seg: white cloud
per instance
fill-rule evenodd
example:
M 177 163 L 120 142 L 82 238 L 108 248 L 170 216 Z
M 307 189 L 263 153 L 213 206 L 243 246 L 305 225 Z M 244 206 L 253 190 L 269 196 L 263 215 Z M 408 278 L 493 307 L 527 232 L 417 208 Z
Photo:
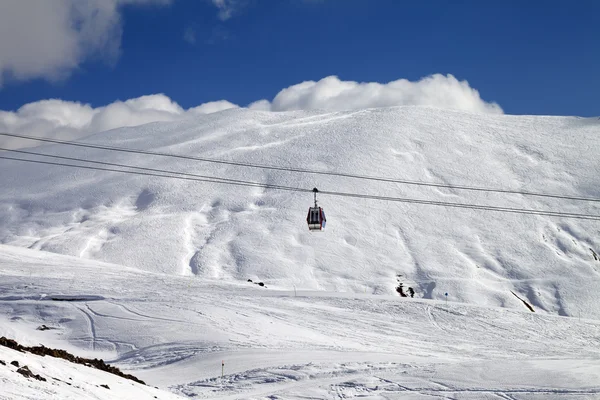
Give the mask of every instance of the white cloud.
M 66 140 L 74 140 L 91 134 L 122 127 L 135 126 L 158 121 L 173 121 L 201 114 L 207 114 L 239 106 L 224 100 L 205 103 L 186 110 L 163 94 L 156 94 L 123 101 L 117 101 L 106 106 L 94 108 L 87 104 L 52 99 L 26 104 L 15 112 L 0 111 L 0 132 L 21 134 L 25 135 Z M 0 136 L 0 147 L 12 147 L 10 148 L 36 146 L 37 142 Z
M 271 102 L 265 99 L 263 99 L 251 103 L 248 107 L 250 109 L 260 111 L 272 111 Z
M 277 111 L 312 109 L 339 110 L 410 105 L 418 105 L 460 110 L 479 113 L 502 113 L 502 109 L 495 103 L 489 103 L 482 100 L 478 91 L 470 87 L 467 81 L 459 81 L 452 75 L 435 74 L 414 82 L 402 79 L 383 84 L 375 82 L 362 83 L 351 81 L 341 81 L 337 76 L 330 76 L 317 81 L 307 81 L 289 87 L 280 91 L 271 102 L 264 100 L 250 104 L 249 108 Z
M 220 20 L 225 21 L 231 18 L 237 11 L 244 6 L 244 0 L 212 0 L 213 5 L 219 9 L 219 13 L 218 15 Z
M 398 80 L 384 84 L 374 82 L 364 83 L 340 80 L 334 76 L 327 77 L 317 82 L 307 81 L 281 90 L 272 101 L 260 100 L 252 103 L 246 107 L 254 110 L 281 111 L 308 109 L 338 110 L 409 105 L 418 105 L 460 110 L 477 113 L 503 113 L 498 104 L 485 102 L 476 90 L 470 87 L 466 81 L 460 82 L 452 76 L 434 75 L 415 82 Z M 57 100 L 44 100 L 24 105 L 15 112 L 0 111 L 0 132 L 4 132 L 71 140 L 95 133 L 121 127 L 134 126 L 157 121 L 172 121 L 239 107 L 226 100 L 212 101 L 186 110 L 163 94 L 156 94 L 123 101 L 117 101 L 106 106 L 94 108 L 86 104 Z M 0 145 L 23 146 L 34 145 L 30 142 L 10 140 L 0 136 Z
M 208 114 L 233 108 L 238 108 L 239 106 L 230 102 L 226 100 L 222 100 L 218 101 L 208 102 L 196 107 L 190 108 L 187 112 L 198 114 Z
M 109 63 L 115 63 L 119 55 L 122 31 L 120 8 L 125 5 L 169 4 L 172 0 L 1 0 L 0 5 L 0 86 L 3 79 L 7 77 L 17 80 L 25 80 L 41 78 L 53 81 L 65 78 L 85 60 L 89 58 L 99 58 Z
M 107 106 L 95 109 L 91 119 L 83 131 L 83 133 L 94 133 L 127 126 L 135 126 L 158 121 L 172 121 L 180 118 L 186 112 L 180 106 L 165 95 L 159 94 L 157 95 L 150 95 L 128 100 L 124 102 L 118 101 Z

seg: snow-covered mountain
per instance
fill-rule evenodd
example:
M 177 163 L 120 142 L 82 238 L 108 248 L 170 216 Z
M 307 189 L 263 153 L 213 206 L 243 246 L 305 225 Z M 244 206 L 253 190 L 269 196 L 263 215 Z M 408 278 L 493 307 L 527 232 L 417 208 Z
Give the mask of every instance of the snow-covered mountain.
M 442 299 L 447 291 L 451 300 L 495 306 L 523 307 L 511 290 L 525 297 L 535 308 L 556 314 L 600 316 L 600 262 L 593 257 L 600 252 L 599 222 L 552 217 L 521 215 L 329 196 L 318 198 L 329 219 L 323 234 L 308 233 L 304 217 L 313 197 L 309 194 L 67 168 L 0 160 L 0 243 L 105 261 L 155 272 L 232 281 L 261 280 L 273 287 L 383 294 L 395 294 L 397 276 L 421 298 Z M 172 123 L 159 123 L 110 131 L 86 138 L 84 142 L 234 161 L 432 182 L 600 198 L 600 121 L 592 119 L 467 114 L 419 106 L 342 112 L 298 112 L 278 113 L 232 110 Z M 48 144 L 35 149 L 45 153 L 302 188 L 530 209 L 545 209 L 576 213 L 600 214 L 599 203 L 423 187 L 320 175 L 295 173 Z
M 317 398 L 328 398 L 333 388 L 344 395 L 396 393 L 420 398 L 422 393 L 478 398 L 577 395 L 588 399 L 598 395 L 597 379 L 600 301 L 600 221 L 466 209 L 320 194 L 318 199 L 328 215 L 325 232 L 309 233 L 304 219 L 313 200 L 311 192 L 295 192 L 0 160 L 0 322 L 0 333 L 23 340 L 41 323 L 57 328 L 44 335 L 45 345 L 64 346 L 104 358 L 154 384 L 187 396 L 261 398 L 272 394 L 292 398 L 309 393 Z M 424 107 L 398 107 L 337 112 L 305 111 L 274 113 L 241 109 L 97 133 L 81 142 L 229 161 L 447 184 L 600 199 L 600 121 L 596 119 L 472 114 Z M 168 157 L 47 144 L 26 151 L 307 189 L 526 209 L 600 215 L 600 202 L 441 188 L 239 166 Z M 414 299 L 401 299 L 395 288 L 414 289 Z M 1 152 L 1 156 L 68 162 Z M 221 360 L 229 367 L 221 380 Z

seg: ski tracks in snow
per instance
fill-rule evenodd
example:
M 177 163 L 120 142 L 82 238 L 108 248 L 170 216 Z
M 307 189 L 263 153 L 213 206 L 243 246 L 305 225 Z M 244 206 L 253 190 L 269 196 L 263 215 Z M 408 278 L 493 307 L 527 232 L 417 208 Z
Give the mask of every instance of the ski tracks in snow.
M 427 315 L 432 325 L 439 330 L 441 331 L 445 330 L 436 322 L 436 319 L 434 315 L 433 314 L 433 307 L 435 306 L 429 306 L 429 304 L 426 308 L 427 312 Z
M 487 399 L 522 400 L 540 397 L 552 399 L 572 399 L 591 398 L 600 395 L 600 388 L 574 389 L 559 389 L 502 385 L 487 387 L 477 386 L 459 382 L 449 385 L 429 376 L 432 372 L 433 365 L 417 367 L 406 364 L 391 362 L 378 363 L 362 362 L 328 364 L 312 363 L 255 369 L 243 372 L 171 387 L 172 391 L 185 396 L 197 398 L 239 399 L 254 398 L 285 399 L 343 399 L 358 398 L 381 399 L 419 398 L 448 399 L 454 398 L 469 399 Z
M 96 334 L 96 330 L 93 316 L 81 306 L 75 306 L 75 308 L 79 310 L 85 317 L 87 321 L 90 338 L 91 346 L 93 351 L 96 351 L 96 343 L 97 339 Z M 86 304 L 86 309 L 87 307 L 89 311 L 89 308 Z

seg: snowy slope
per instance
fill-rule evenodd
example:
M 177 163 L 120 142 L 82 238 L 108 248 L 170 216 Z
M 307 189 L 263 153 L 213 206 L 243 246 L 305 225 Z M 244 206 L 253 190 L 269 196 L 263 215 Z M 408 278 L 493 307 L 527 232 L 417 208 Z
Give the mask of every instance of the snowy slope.
M 186 397 L 220 399 L 323 399 L 360 397 L 364 399 L 596 399 L 600 397 L 600 321 L 565 317 L 515 310 L 474 306 L 462 303 L 360 294 L 273 290 L 246 283 L 208 282 L 183 276 L 151 273 L 103 263 L 0 245 L 0 334 L 15 337 L 24 344 L 59 343 L 76 354 L 99 357 L 153 385 Z M 28 364 L 33 372 L 80 382 L 79 398 L 102 398 L 108 391 L 96 385 L 108 384 L 112 393 L 133 394 L 140 386 L 115 381 L 104 374 L 56 364 L 48 358 L 39 360 L 29 357 L 19 362 Z M 10 399 L 33 398 L 52 398 L 49 393 L 57 393 L 64 399 L 75 388 L 27 381 L 0 366 L 0 395 Z M 0 348 L 0 359 L 10 362 L 17 356 Z M 42 323 L 53 330 L 35 331 Z
M 440 300 L 449 292 L 449 301 L 524 309 L 511 290 L 528 300 L 539 313 L 600 318 L 600 265 L 591 252 L 600 253 L 599 222 L 443 208 L 321 195 L 320 202 L 327 212 L 328 224 L 325 233 L 309 234 L 304 219 L 312 194 L 297 193 L 36 165 L 0 160 L 0 243 L 114 263 L 146 271 L 206 280 L 244 282 L 248 279 L 263 281 L 272 288 L 394 295 L 398 274 L 405 286 L 415 289 L 415 297 Z M 188 120 L 112 130 L 86 138 L 86 142 L 239 161 L 456 184 L 556 193 L 600 198 L 600 121 L 589 118 L 480 115 L 415 106 L 342 112 L 301 111 L 281 113 L 229 110 Z M 192 161 L 53 145 L 37 147 L 41 152 L 268 183 L 326 190 L 581 213 L 600 214 L 598 203 L 429 188 L 334 177 L 245 168 Z
M 0 363 L 0 399 L 29 399 L 33 400 L 52 399 L 71 399 L 75 400 L 84 399 L 126 399 L 130 400 L 153 399 L 181 399 L 181 397 L 149 386 L 145 386 L 117 376 L 85 366 L 73 364 L 64 360 L 51 357 L 42 357 L 28 353 L 24 353 L 0 346 L 0 359 L 4 364 Z M 20 368 L 26 367 L 34 374 L 46 380 L 40 380 L 30 377 L 26 377 L 16 372 Z M 11 365 L 15 360 L 19 366 Z

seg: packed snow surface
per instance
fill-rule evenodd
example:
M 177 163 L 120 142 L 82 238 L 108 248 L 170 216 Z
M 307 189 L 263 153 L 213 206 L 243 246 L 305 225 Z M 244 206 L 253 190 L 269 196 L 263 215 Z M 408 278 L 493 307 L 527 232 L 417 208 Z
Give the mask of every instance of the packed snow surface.
M 313 194 L 0 160 L 0 334 L 100 357 L 157 386 L 184 396 L 203 398 L 322 398 L 362 396 L 369 398 L 599 398 L 600 287 L 600 221 L 524 215 L 322 195 L 317 199 L 328 215 L 325 232 L 309 233 L 304 220 Z M 182 121 L 111 130 L 83 139 L 88 143 L 223 160 L 439 183 L 548 193 L 600 199 L 600 120 L 565 117 L 478 115 L 417 106 L 340 112 L 307 111 L 276 113 L 236 109 Z M 600 215 L 599 202 L 427 187 L 342 177 L 261 169 L 183 159 L 56 145 L 41 145 L 28 151 L 300 188 L 440 201 Z M 395 290 L 399 283 L 414 290 L 414 298 L 401 298 Z M 35 331 L 39 324 L 53 325 L 54 331 Z
M 25 345 L 44 343 L 89 357 L 99 357 L 150 384 L 185 397 L 200 398 L 281 399 L 330 398 L 401 399 L 595 399 L 600 398 L 600 321 L 534 313 L 528 311 L 380 295 L 266 289 L 249 283 L 208 282 L 188 277 L 138 271 L 125 267 L 0 245 L 0 272 L 2 288 L 0 303 L 0 334 L 12 337 Z M 7 374 L 10 385 L 49 389 L 42 382 L 30 381 L 11 372 L 1 375 L 3 389 Z M 96 385 L 108 382 L 95 371 L 87 379 L 77 367 L 78 381 L 87 383 L 83 389 L 100 390 Z M 52 364 L 43 369 L 35 368 L 31 371 L 67 380 L 75 371 L 59 372 Z M 7 398 L 47 398 L 46 392 L 29 397 L 14 388 Z M 54 329 L 43 331 L 35 330 L 43 324 Z M 13 356 L 0 352 L 8 364 Z

